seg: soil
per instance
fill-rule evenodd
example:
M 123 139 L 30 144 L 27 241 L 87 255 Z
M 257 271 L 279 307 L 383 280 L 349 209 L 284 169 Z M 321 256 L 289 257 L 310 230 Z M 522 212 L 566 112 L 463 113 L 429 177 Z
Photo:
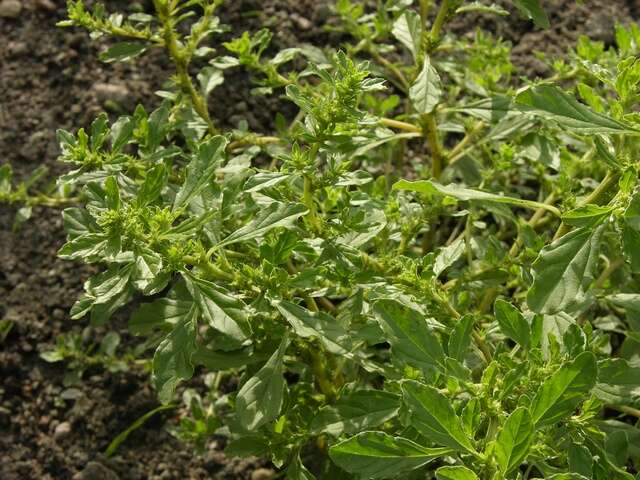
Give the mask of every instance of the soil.
M 69 322 L 67 313 L 92 269 L 57 259 L 55 253 L 65 240 L 59 212 L 36 207 L 32 220 L 14 234 L 11 230 L 15 210 L 0 204 L 0 319 L 12 321 L 14 327 L 0 346 L 0 478 L 4 480 L 41 479 L 268 479 L 274 471 L 267 461 L 229 459 L 220 452 L 220 442 L 213 438 L 205 455 L 195 456 L 191 446 L 182 444 L 165 431 L 167 423 L 173 422 L 172 413 L 158 415 L 134 433 L 111 459 L 101 454 L 112 439 L 139 417 L 159 404 L 144 372 L 111 373 L 98 367 L 86 372 L 82 383 L 70 391 L 64 387 L 65 365 L 44 362 L 38 354 L 51 348 L 60 334 L 84 329 L 85 322 Z M 0 164 L 11 163 L 18 177 L 25 177 L 35 166 L 46 165 L 54 175 L 66 169 L 55 161 L 59 152 L 55 136 L 57 127 L 72 130 L 86 125 L 103 109 L 130 111 L 137 102 L 152 108 L 169 68 L 161 53 L 153 53 L 128 64 L 105 65 L 97 60 L 99 46 L 78 29 L 58 29 L 54 23 L 64 18 L 63 0 L 11 0 L 23 10 L 18 18 L 0 17 Z M 475 15 L 458 22 L 452 27 L 462 32 L 481 26 L 514 43 L 513 58 L 520 75 L 543 75 L 549 72 L 532 52 L 539 49 L 551 56 L 561 55 L 582 33 L 611 44 L 615 22 L 628 22 L 640 15 L 640 0 L 591 0 L 578 7 L 573 0 L 551 0 L 543 2 L 551 16 L 552 29 L 542 32 L 523 19 L 497 20 Z M 331 16 L 326 3 L 312 0 L 228 0 L 222 20 L 233 27 L 232 35 L 266 26 L 274 31 L 274 49 L 306 43 L 338 45 L 340 38 L 327 33 L 322 26 Z M 245 118 L 255 131 L 269 131 L 279 102 L 251 97 L 247 76 L 237 72 L 216 93 L 223 103 L 211 103 L 212 113 L 228 127 Z M 113 321 L 127 345 L 126 320 L 122 314 Z M 134 1 L 105 1 L 110 10 L 131 8 Z M 93 330 L 97 341 L 105 331 Z

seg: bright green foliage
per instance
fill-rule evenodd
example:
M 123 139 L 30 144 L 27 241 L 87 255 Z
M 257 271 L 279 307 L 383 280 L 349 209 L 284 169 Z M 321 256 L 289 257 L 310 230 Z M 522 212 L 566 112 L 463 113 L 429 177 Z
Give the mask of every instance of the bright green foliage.
M 109 15 L 102 6 L 88 11 L 82 1 L 69 1 L 69 20 L 61 24 L 120 39 L 101 56 L 106 61 L 128 61 L 152 48 L 164 48 L 176 67 L 154 112 L 139 107 L 128 117 L 99 116 L 87 130 L 60 131 L 61 159 L 74 169 L 58 179 L 59 194 L 32 193 L 32 180 L 13 188 L 11 168 L 0 167 L 0 199 L 25 205 L 74 203 L 62 213 L 69 240 L 60 250 L 61 258 L 95 264 L 98 269 L 70 314 L 104 326 L 115 312 L 135 301 L 138 306 L 129 319 L 131 332 L 147 338 L 137 353 L 149 364 L 160 400 L 168 404 L 182 391 L 184 403 L 174 435 L 203 449 L 212 434 L 227 436 L 226 454 L 267 456 L 286 478 L 389 478 L 462 480 L 561 479 L 631 480 L 640 466 L 640 292 L 640 194 L 637 186 L 640 121 L 636 104 L 640 96 L 640 28 L 618 26 L 612 48 L 583 37 L 567 58 L 554 62 L 555 77 L 518 84 L 509 57 L 510 45 L 482 32 L 456 38 L 447 28 L 452 18 L 482 12 L 506 16 L 518 10 L 542 29 L 550 24 L 539 0 L 514 0 L 510 10 L 483 2 L 456 0 L 366 2 L 339 0 L 334 4 L 345 43 L 339 52 L 302 45 L 271 54 L 269 31 L 247 32 L 221 45 L 219 34 L 226 30 L 215 15 L 222 2 L 210 0 L 153 0 L 154 14 Z M 210 118 L 208 105 L 230 69 L 247 69 L 256 85 L 253 95 L 275 95 L 292 103 L 296 116 L 277 116 L 270 136 L 248 131 L 246 124 L 225 131 L 223 119 Z M 205 374 L 208 391 L 198 394 L 184 385 L 196 372 Z M 62 342 L 50 360 L 73 359 L 73 348 Z

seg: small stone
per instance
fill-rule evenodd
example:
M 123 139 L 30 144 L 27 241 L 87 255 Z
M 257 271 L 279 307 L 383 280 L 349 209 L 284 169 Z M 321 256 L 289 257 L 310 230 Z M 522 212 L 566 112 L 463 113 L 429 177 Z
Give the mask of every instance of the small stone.
M 294 14 L 291 15 L 291 19 L 297 27 L 301 30 L 309 30 L 312 28 L 313 24 L 310 20 L 304 17 L 294 13 Z
M 12 41 L 7 44 L 7 51 L 11 57 L 18 57 L 25 54 L 29 51 L 28 45 L 24 42 Z
M 56 426 L 56 427 L 54 431 L 54 437 L 56 440 L 60 440 L 67 437 L 71 432 L 72 428 L 71 429 L 71 424 L 68 422 L 63 422 Z
M 56 5 L 50 0 L 35 0 L 35 6 L 43 10 L 50 11 L 50 12 L 55 11 L 56 7 Z
M 16 0 L 0 0 L 0 17 L 9 18 L 17 18 L 20 14 L 22 10 L 22 5 L 20 1 Z
M 275 477 L 275 473 L 273 470 L 265 468 L 259 468 L 252 472 L 251 476 L 251 480 L 269 480 Z
M 131 94 L 129 90 L 125 85 L 104 83 L 97 83 L 93 85 L 93 90 L 98 100 L 102 103 L 109 101 L 113 101 L 123 105 L 127 104 L 131 98 Z
M 73 476 L 73 480 L 119 480 L 118 475 L 114 471 L 110 469 L 98 462 L 93 461 L 86 464 L 84 469 Z
M 313 14 L 313 18 L 315 22 L 319 23 L 324 23 L 328 20 L 332 13 L 329 5 L 323 3 L 319 3 L 315 8 Z

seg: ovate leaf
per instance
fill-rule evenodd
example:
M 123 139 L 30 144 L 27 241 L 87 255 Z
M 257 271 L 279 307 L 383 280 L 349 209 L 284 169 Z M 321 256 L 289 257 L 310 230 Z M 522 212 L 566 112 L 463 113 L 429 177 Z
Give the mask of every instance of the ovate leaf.
M 287 480 L 316 480 L 316 477 L 303 465 L 299 455 L 296 455 L 294 459 L 291 463 L 287 469 Z
M 213 328 L 240 342 L 245 342 L 251 333 L 251 328 L 248 321 L 246 305 L 239 299 L 233 296 L 225 289 L 219 285 L 202 279 L 188 273 L 185 277 L 187 286 L 201 314 Z
M 513 0 L 513 2 L 524 16 L 534 21 L 535 25 L 546 30 L 550 27 L 550 23 L 548 17 L 540 4 L 539 0 Z
M 144 44 L 128 42 L 122 42 L 114 45 L 104 52 L 100 54 L 100 60 L 101 60 L 107 63 L 128 61 L 143 53 L 147 48 Z
M 465 250 L 465 243 L 464 238 L 460 237 L 449 245 L 441 249 L 434 261 L 433 270 L 436 278 L 443 272 L 457 261 L 464 252 Z
M 472 201 L 503 203 L 530 208 L 545 208 L 558 216 L 557 210 L 551 206 L 536 203 L 532 204 L 530 201 L 469 188 L 454 184 L 443 185 L 437 182 L 429 180 L 410 181 L 404 180 L 400 180 L 393 185 L 393 190 L 405 190 L 417 192 L 429 196 L 438 194 L 452 197 L 462 201 Z
M 436 470 L 436 480 L 478 480 L 477 475 L 472 471 L 465 467 L 461 466 L 448 466 L 444 467 L 441 467 Z
M 601 361 L 598 365 L 598 379 L 594 391 L 594 395 L 598 398 L 608 403 L 636 406 L 640 406 L 640 366 L 631 364 L 625 359 L 614 358 Z
M 523 315 L 518 309 L 511 304 L 503 300 L 499 299 L 494 303 L 495 315 L 501 330 L 504 334 L 526 349 L 529 345 L 530 339 L 530 327 Z
M 431 113 L 439 102 L 442 94 L 442 88 L 440 78 L 437 72 L 431 63 L 429 56 L 425 56 L 423 67 L 415 82 L 410 89 L 409 96 L 416 111 L 420 114 L 426 114 Z
M 439 370 L 444 369 L 445 354 L 438 338 L 431 330 L 424 317 L 420 313 L 393 300 L 378 300 L 374 306 L 374 312 L 378 322 L 387 335 L 386 340 L 392 345 L 392 353 L 400 360 L 414 367 L 429 371 L 434 369 Z
M 348 333 L 338 321 L 325 313 L 319 312 L 315 313 L 290 302 L 284 301 L 275 301 L 274 305 L 292 326 L 296 334 L 304 338 L 314 337 L 318 338 L 329 352 L 339 355 L 348 355 L 351 350 L 351 339 Z
M 581 227 L 594 226 L 601 222 L 605 218 L 610 215 L 614 208 L 613 206 L 602 206 L 589 204 L 572 210 L 562 215 L 562 219 L 565 224 L 577 227 Z
M 343 441 L 331 447 L 329 451 L 330 457 L 334 463 L 347 472 L 369 479 L 379 479 L 396 477 L 400 474 L 420 467 L 435 459 L 451 453 L 451 449 L 443 448 L 427 448 L 405 438 L 391 436 L 381 432 L 365 432 Z
M 304 205 L 295 203 L 291 204 L 286 204 L 278 202 L 273 202 L 250 223 L 232 233 L 216 246 L 221 247 L 235 243 L 250 240 L 262 236 L 271 229 L 279 227 L 289 227 L 300 217 L 306 214 L 308 210 Z
M 527 456 L 534 432 L 534 426 L 529 412 L 525 407 L 520 407 L 513 411 L 504 424 L 498 435 L 495 446 L 495 455 L 501 470 L 503 474 L 507 475 L 519 466 Z
M 420 47 L 422 33 L 422 29 L 420 17 L 417 12 L 407 9 L 395 22 L 393 26 L 392 32 L 396 39 L 402 43 L 412 54 L 415 60 L 417 58 Z
M 129 328 L 134 335 L 148 334 L 155 328 L 175 325 L 185 320 L 190 313 L 192 306 L 192 302 L 181 300 L 166 298 L 162 298 L 150 303 L 144 303 L 134 312 L 129 321 Z
M 458 320 L 449 338 L 448 345 L 448 356 L 461 362 L 462 362 L 470 346 L 475 319 L 472 314 L 467 314 Z
M 197 311 L 193 305 L 185 318 L 165 337 L 156 350 L 153 360 L 153 380 L 160 399 L 164 403 L 171 402 L 175 388 L 180 381 L 190 379 L 195 371 L 191 358 L 196 349 L 196 333 Z
M 160 195 L 168 179 L 168 173 L 165 168 L 164 164 L 159 164 L 148 170 L 147 171 L 145 180 L 140 187 L 136 200 L 139 206 L 147 205 L 155 201 Z
M 582 401 L 586 400 L 587 396 L 596 383 L 597 369 L 596 358 L 592 352 L 584 352 L 576 357 L 573 361 L 562 366 L 542 384 L 533 400 L 531 408 L 532 420 L 537 427 L 555 423 L 570 415 Z
M 284 355 L 290 341 L 288 336 L 284 336 L 279 347 L 261 369 L 241 387 L 236 399 L 236 409 L 240 423 L 247 430 L 253 431 L 268 422 L 274 419 L 279 415 L 282 405 L 284 389 L 283 366 Z
M 603 225 L 594 229 L 587 227 L 577 229 L 563 236 L 542 250 L 533 265 L 533 284 L 528 293 L 527 300 L 530 309 L 537 313 L 545 313 L 550 314 L 568 310 L 585 300 L 587 290 L 594 279 L 594 271 L 597 264 Z
M 470 3 L 466 5 L 459 6 L 456 10 L 456 14 L 462 13 L 466 13 L 473 12 L 493 14 L 503 16 L 508 16 L 509 12 L 495 3 L 488 5 L 482 3 L 478 1 Z
M 326 433 L 336 436 L 355 433 L 374 428 L 394 417 L 400 406 L 400 397 L 395 394 L 378 390 L 361 390 L 353 393 L 344 398 L 339 399 L 335 405 L 322 407 L 311 423 L 311 432 L 316 433 Z
M 402 383 L 403 402 L 409 414 L 411 425 L 422 435 L 434 443 L 452 448 L 458 451 L 475 452 L 471 440 L 464 431 L 461 420 L 456 414 L 450 400 L 432 387 L 410 380 Z
M 213 177 L 217 168 L 220 166 L 224 153 L 227 142 L 224 136 L 215 136 L 210 138 L 198 147 L 198 151 L 194 154 L 186 169 L 186 177 L 182 186 L 176 195 L 173 206 L 174 211 L 179 209 L 186 205 L 207 186 Z
M 562 127 L 584 134 L 595 133 L 628 133 L 634 131 L 631 127 L 607 116 L 594 111 L 557 87 L 548 85 L 541 85 L 527 89 L 520 93 L 516 98 L 517 103 L 521 105 L 524 110 L 533 112 L 556 122 Z

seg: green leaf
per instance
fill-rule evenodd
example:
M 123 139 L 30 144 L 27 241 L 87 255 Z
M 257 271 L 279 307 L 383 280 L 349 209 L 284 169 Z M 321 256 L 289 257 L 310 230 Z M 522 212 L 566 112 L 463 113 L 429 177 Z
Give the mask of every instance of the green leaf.
M 396 477 L 400 474 L 421 467 L 435 459 L 448 455 L 452 450 L 445 448 L 427 448 L 417 444 L 410 440 L 404 438 L 391 436 L 381 432 L 364 432 L 330 447 L 329 453 L 331 460 L 342 469 L 348 472 L 364 478 L 377 479 Z
M 615 170 L 620 170 L 622 166 L 616 157 L 613 149 L 608 146 L 604 138 L 604 137 L 596 135 L 594 139 L 594 145 L 599 157 L 610 167 Z
M 110 135 L 112 152 L 116 154 L 118 152 L 132 139 L 135 128 L 135 123 L 131 117 L 127 116 L 121 116 L 111 127 Z
M 537 313 L 545 313 L 550 314 L 569 310 L 585 300 L 588 289 L 594 279 L 594 271 L 597 265 L 601 238 L 604 229 L 602 225 L 594 229 L 586 227 L 577 229 L 565 235 L 543 249 L 533 265 L 533 283 L 527 295 L 527 302 L 531 310 Z
M 465 243 L 464 238 L 460 237 L 449 245 L 441 249 L 434 261 L 433 265 L 433 269 L 436 279 L 443 272 L 457 261 L 464 252 L 465 250 Z
M 632 127 L 599 113 L 595 112 L 558 88 L 550 85 L 541 85 L 527 89 L 516 96 L 516 102 L 521 105 L 524 110 L 536 113 L 556 122 L 562 127 L 584 134 L 595 133 L 599 134 L 606 133 L 631 133 L 636 131 Z
M 471 440 L 464 431 L 461 420 L 456 414 L 450 400 L 434 388 L 409 379 L 402 383 L 403 402 L 409 413 L 409 422 L 420 434 L 434 443 L 452 448 L 457 451 L 475 453 Z
M 210 371 L 219 371 L 235 369 L 248 365 L 260 362 L 266 361 L 269 356 L 255 353 L 251 347 L 246 347 L 240 350 L 228 351 L 218 351 L 203 347 L 199 347 L 192 357 L 194 364 L 203 365 Z
M 13 172 L 10 164 L 7 164 L 0 166 L 0 195 L 7 195 L 11 192 L 12 188 L 11 181 L 13 176 Z
M 593 456 L 586 446 L 577 444 L 572 444 L 568 451 L 568 458 L 569 468 L 571 472 L 586 476 L 588 478 L 592 477 L 593 469 Z
M 134 312 L 129 321 L 129 328 L 134 335 L 147 335 L 155 328 L 175 325 L 182 321 L 184 321 L 191 312 L 192 302 L 188 301 L 166 298 L 161 298 L 150 303 L 144 303 Z
M 431 63 L 429 56 L 425 56 L 423 67 L 415 82 L 411 87 L 409 91 L 409 96 L 417 113 L 422 114 L 426 114 L 431 113 L 439 102 L 442 94 L 442 87 L 439 75 Z
M 197 78 L 201 88 L 204 97 L 207 98 L 214 89 L 218 86 L 224 83 L 224 76 L 222 70 L 211 66 L 209 66 L 204 68 L 198 73 Z
M 392 352 L 400 361 L 405 362 L 412 366 L 426 371 L 439 370 L 444 370 L 445 354 L 442 346 L 436 335 L 432 332 L 423 315 L 394 300 L 386 299 L 377 301 L 374 305 L 374 313 L 378 322 L 387 335 L 386 340 L 392 345 Z
M 148 170 L 147 171 L 145 179 L 138 191 L 136 201 L 139 206 L 144 206 L 154 202 L 160 195 L 168 179 L 168 173 L 164 164 L 158 164 Z
M 255 219 L 248 224 L 232 233 L 217 245 L 217 247 L 227 246 L 231 244 L 245 241 L 257 238 L 262 236 L 270 230 L 279 227 L 289 227 L 300 217 L 306 214 L 308 210 L 304 205 L 296 203 L 286 204 L 278 202 L 273 202 L 266 207 Z
M 116 177 L 110 175 L 106 180 L 104 186 L 105 204 L 108 209 L 114 210 L 118 210 L 121 205 L 121 198 L 118 183 Z
M 414 59 L 418 58 L 422 33 L 422 29 L 420 17 L 417 12 L 407 9 L 398 18 L 394 23 L 392 33 L 412 54 Z
M 593 392 L 596 397 L 605 402 L 615 404 L 634 406 L 640 406 L 640 366 L 630 364 L 627 360 L 618 358 L 610 358 L 602 361 L 598 363 L 598 379 Z
M 524 16 L 532 20 L 536 26 L 547 30 L 550 26 L 549 20 L 545 12 L 541 6 L 539 0 L 513 0 L 514 3 Z
M 452 197 L 462 201 L 476 201 L 502 203 L 529 208 L 544 208 L 559 216 L 558 210 L 552 206 L 526 200 L 463 187 L 456 184 L 442 185 L 434 181 L 428 180 L 411 181 L 401 180 L 392 185 L 394 190 L 404 190 L 417 192 L 430 196 L 438 194 Z
M 529 411 L 524 407 L 520 407 L 511 413 L 498 434 L 495 446 L 495 453 L 498 464 L 502 472 L 506 475 L 518 468 L 520 464 L 524 461 L 528 453 L 534 434 L 534 426 Z
M 64 228 L 69 238 L 75 238 L 90 233 L 94 233 L 98 230 L 98 225 L 96 221 L 86 209 L 76 208 L 69 208 L 62 211 Z
M 456 14 L 473 12 L 484 13 L 499 15 L 502 16 L 508 16 L 510 12 L 506 10 L 494 3 L 490 5 L 484 4 L 478 1 L 476 1 L 466 5 L 462 5 L 456 9 Z
M 471 344 L 473 330 L 475 322 L 473 315 L 468 314 L 460 318 L 457 322 L 449 338 L 448 345 L 448 356 L 461 362 L 463 361 Z
M 91 311 L 91 321 L 95 324 L 104 324 L 116 310 L 127 302 L 131 296 L 130 281 L 132 270 L 132 263 L 121 267 L 117 265 L 112 265 L 105 271 L 89 279 L 85 284 L 85 294 L 73 307 L 71 313 L 71 319 L 81 318 Z
M 592 227 L 598 224 L 614 211 L 614 206 L 602 206 L 589 204 L 572 210 L 562 215 L 562 219 L 563 223 L 576 227 Z
M 278 348 L 261 369 L 242 386 L 236 398 L 236 410 L 240 423 L 246 430 L 253 431 L 276 418 L 281 412 L 285 384 L 283 376 L 283 363 L 285 352 L 290 342 L 289 337 L 285 334 Z
M 360 390 L 338 400 L 334 405 L 322 407 L 311 423 L 311 433 L 325 433 L 335 436 L 356 433 L 376 427 L 381 424 L 396 416 L 400 405 L 400 397 L 395 394 L 378 390 Z
M 563 365 L 541 385 L 532 402 L 531 413 L 534 424 L 538 427 L 553 424 L 561 420 L 575 411 L 576 407 L 586 399 L 596 383 L 597 371 L 596 357 L 590 352 L 583 352 L 571 362 Z
M 167 284 L 169 280 L 170 274 L 162 271 L 163 265 L 161 255 L 149 249 L 142 249 L 139 251 L 135 252 L 135 265 L 132 277 L 132 284 L 140 291 L 147 295 L 155 294 L 162 290 Z
M 588 480 L 592 477 L 586 477 L 577 473 L 561 473 L 559 474 L 555 474 L 548 477 L 546 477 L 550 480 Z
M 632 196 L 628 206 L 625 211 L 623 216 L 622 237 L 623 249 L 625 256 L 631 267 L 634 273 L 640 272 L 640 192 L 635 192 Z
M 630 227 L 627 223 L 624 223 L 622 227 L 622 243 L 624 256 L 634 273 L 640 273 L 640 231 Z
M 294 459 L 291 463 L 287 469 L 286 476 L 287 480 L 316 480 L 316 478 L 302 463 L 299 455 L 296 455 Z
M 215 136 L 210 138 L 200 145 L 197 152 L 189 163 L 186 168 L 186 177 L 182 186 L 176 195 L 173 206 L 173 210 L 175 211 L 185 206 L 209 184 L 213 177 L 223 158 L 227 142 L 226 138 L 222 136 Z
M 504 334 L 520 345 L 524 348 L 528 348 L 530 341 L 530 326 L 520 311 L 513 305 L 503 300 L 499 299 L 494 303 L 495 315 L 501 330 Z
M 122 42 L 114 45 L 104 52 L 100 53 L 100 60 L 107 63 L 128 61 L 142 54 L 147 48 L 144 44 L 128 42 Z
M 98 233 L 85 234 L 71 239 L 58 251 L 58 256 L 63 259 L 71 260 L 82 259 L 88 263 L 97 260 L 107 247 L 108 243 L 108 239 L 104 234 Z
M 444 466 L 446 467 L 441 467 L 436 470 L 436 480 L 478 480 L 477 475 L 472 471 L 465 467 L 461 466 Z
M 234 297 L 224 288 L 214 283 L 202 279 L 190 274 L 185 274 L 184 276 L 188 290 L 202 315 L 211 327 L 240 342 L 246 341 L 251 334 L 251 327 L 248 320 L 247 307 L 240 299 Z
M 194 372 L 194 366 L 191 358 L 196 349 L 196 335 L 197 313 L 196 306 L 192 306 L 184 320 L 177 324 L 158 346 L 153 359 L 153 380 L 161 403 L 167 403 L 171 401 L 176 387 L 182 380 L 190 379 Z
M 273 304 L 291 325 L 297 335 L 303 338 L 307 338 L 314 337 L 318 338 L 329 352 L 338 355 L 350 355 L 352 348 L 352 343 L 351 338 L 346 330 L 337 320 L 322 312 L 312 312 L 298 305 L 285 301 L 274 301 Z

